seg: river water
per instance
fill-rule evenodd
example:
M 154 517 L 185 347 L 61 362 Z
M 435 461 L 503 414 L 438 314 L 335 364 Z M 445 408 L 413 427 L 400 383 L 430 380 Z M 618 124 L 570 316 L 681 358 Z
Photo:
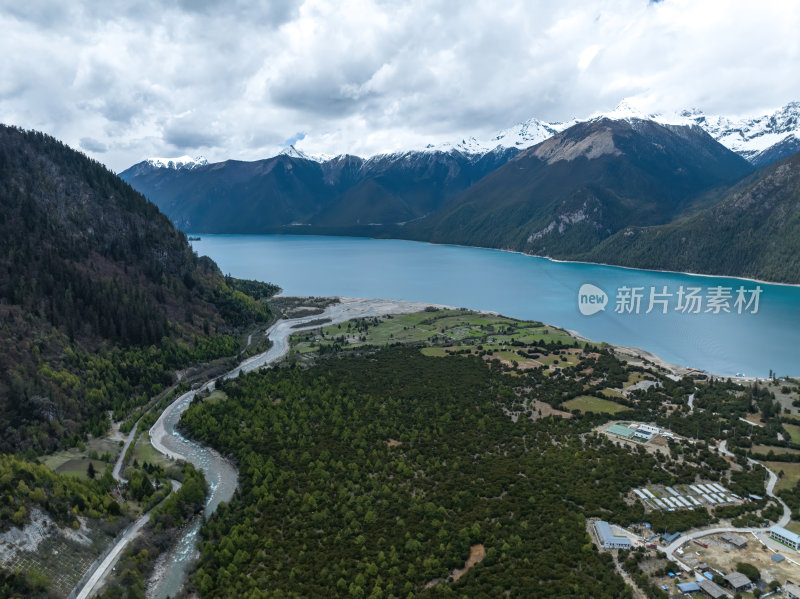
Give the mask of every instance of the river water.
M 210 491 L 204 513 L 206 517 L 210 516 L 221 502 L 229 502 L 238 486 L 238 472 L 233 464 L 214 450 L 185 438 L 177 429 L 182 414 L 190 405 L 198 391 L 213 390 L 217 381 L 211 379 L 196 390 L 190 391 L 181 396 L 166 408 L 150 430 L 151 443 L 159 451 L 171 459 L 184 459 L 203 471 L 209 485 Z M 376 316 L 385 314 L 417 311 L 423 309 L 426 305 L 407 302 L 398 302 L 354 299 L 327 307 L 324 314 L 280 321 L 269 330 L 269 337 L 273 344 L 268 351 L 246 359 L 223 378 L 234 378 L 241 372 L 246 372 L 263 367 L 277 360 L 287 353 L 289 345 L 288 338 L 293 333 L 303 329 L 302 324 L 322 318 L 328 318 L 333 323 L 343 322 L 354 318 Z M 201 523 L 200 519 L 196 519 L 182 531 L 163 562 L 157 565 L 156 571 L 148 587 L 148 599 L 163 599 L 176 596 L 186 581 L 188 573 L 198 556 L 197 548 Z
M 566 263 L 509 252 L 406 241 L 340 237 L 256 235 L 206 235 L 191 244 L 197 252 L 212 257 L 226 274 L 280 284 L 286 295 L 336 296 L 408 300 L 495 311 L 516 318 L 535 320 L 573 330 L 590 339 L 645 349 L 672 363 L 725 375 L 767 376 L 771 369 L 779 375 L 800 375 L 800 287 L 753 283 L 747 280 L 639 270 L 580 263 Z M 592 284 L 607 295 L 606 309 L 586 316 L 579 309 L 579 291 L 584 284 Z M 681 290 L 685 294 L 693 287 L 701 305 L 681 301 Z M 758 304 L 735 306 L 739 287 L 746 301 L 758 295 Z M 625 288 L 635 290 L 630 296 L 640 295 L 638 308 L 625 300 Z M 713 299 L 715 287 L 730 295 L 725 304 Z

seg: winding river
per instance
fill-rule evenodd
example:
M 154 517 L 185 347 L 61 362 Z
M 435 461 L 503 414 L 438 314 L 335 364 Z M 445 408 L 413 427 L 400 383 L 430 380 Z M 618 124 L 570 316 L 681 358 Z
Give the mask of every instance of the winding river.
M 177 429 L 182 414 L 189 406 L 198 392 L 215 389 L 216 379 L 211 379 L 196 389 L 182 395 L 166 408 L 150 430 L 150 441 L 154 448 L 171 459 L 187 461 L 202 470 L 209 484 L 210 490 L 205 509 L 205 516 L 209 517 L 221 503 L 230 501 L 238 485 L 238 472 L 234 464 L 210 447 L 204 446 L 184 437 Z M 294 332 L 319 325 L 307 324 L 322 318 L 330 319 L 333 324 L 357 318 L 418 311 L 431 304 L 385 300 L 345 299 L 339 303 L 329 306 L 323 313 L 299 318 L 278 321 L 269 330 L 269 338 L 272 344 L 268 351 L 246 359 L 223 378 L 235 378 L 241 372 L 247 372 L 264 367 L 278 360 L 288 352 L 290 335 Z M 198 556 L 197 547 L 201 522 L 199 517 L 183 530 L 163 562 L 159 563 L 148 587 L 148 597 L 152 599 L 163 599 L 176 596 L 185 583 L 189 570 Z

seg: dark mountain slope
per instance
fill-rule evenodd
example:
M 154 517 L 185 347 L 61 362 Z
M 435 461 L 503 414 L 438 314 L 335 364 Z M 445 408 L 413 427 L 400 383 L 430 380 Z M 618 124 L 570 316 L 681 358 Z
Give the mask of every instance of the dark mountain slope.
M 693 215 L 662 226 L 626 228 L 585 255 L 587 260 L 647 268 L 741 276 L 795 283 L 800 283 L 800 153 L 762 168 L 733 187 L 720 202 Z
M 183 230 L 197 232 L 257 233 L 298 222 L 306 222 L 332 200 L 334 186 L 325 185 L 320 164 L 310 160 L 281 155 L 254 162 L 228 161 L 190 169 L 170 169 L 153 167 L 144 161 L 119 175 L 148 197 Z
M 472 184 L 517 154 L 519 150 L 500 148 L 481 156 L 454 151 L 411 152 L 377 156 L 368 160 L 352 156 L 340 156 L 320 164 L 298 156 L 281 155 L 257 162 L 230 161 L 187 169 L 161 168 L 142 161 L 119 175 L 153 201 L 183 230 L 200 233 L 330 232 L 348 233 L 355 228 L 378 224 L 389 226 L 422 217 L 434 212 Z
M 587 250 L 625 226 L 663 223 L 691 208 L 710 190 L 733 183 L 751 170 L 747 162 L 715 141 L 698 127 L 666 126 L 644 120 L 616 121 L 601 119 L 579 124 L 525 151 L 472 186 L 436 215 L 412 226 L 409 234 L 426 240 L 515 249 L 537 254 L 570 257 Z
M 43 451 L 89 428 L 96 431 L 105 427 L 107 409 L 125 412 L 168 381 L 167 371 L 195 359 L 206 359 L 236 352 L 236 340 L 229 335 L 239 326 L 269 318 L 268 310 L 234 288 L 237 282 L 224 279 L 213 261 L 194 255 L 185 238 L 155 206 L 104 167 L 46 135 L 0 125 L 0 325 L 3 331 L 0 340 L 0 428 L 3 432 L 0 452 L 32 447 Z

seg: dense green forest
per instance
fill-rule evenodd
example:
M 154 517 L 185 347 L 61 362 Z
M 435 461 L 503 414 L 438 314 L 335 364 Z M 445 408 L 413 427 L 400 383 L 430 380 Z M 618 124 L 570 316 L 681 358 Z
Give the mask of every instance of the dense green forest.
M 651 482 L 693 481 L 698 469 L 690 463 L 674 463 L 665 456 L 620 447 L 606 436 L 591 432 L 596 418 L 513 420 L 503 411 L 514 401 L 514 388 L 521 383 L 496 362 L 488 363 L 475 356 L 425 357 L 415 348 L 392 348 L 361 357 L 326 359 L 310 369 L 287 368 L 246 375 L 225 384 L 226 400 L 193 404 L 182 420 L 190 434 L 236 457 L 243 487 L 230 506 L 222 506 L 203 528 L 202 559 L 191 582 L 204 597 L 305 597 L 309 596 L 390 597 L 428 595 L 540 597 L 625 597 L 628 593 L 606 555 L 597 553 L 586 531 L 586 518 L 596 516 L 623 523 L 642 520 L 642 506 L 624 501 L 629 488 Z M 456 582 L 447 581 L 452 572 L 463 567 L 473 545 L 483 545 L 487 557 Z
M 86 516 L 92 518 L 103 518 L 121 514 L 120 506 L 111 494 L 111 490 L 116 483 L 108 472 L 92 480 L 82 480 L 72 477 L 59 475 L 45 466 L 9 455 L 0 455 L 0 533 L 13 525 L 22 526 L 28 519 L 30 510 L 37 507 L 45 509 L 58 524 L 72 526 L 77 516 Z
M 586 260 L 637 267 L 750 277 L 765 280 L 792 283 L 800 283 L 800 153 L 764 167 L 726 192 L 715 205 L 665 225 L 650 227 L 630 227 L 610 238 L 582 256 Z
M 193 362 L 234 355 L 240 349 L 237 336 L 242 327 L 269 320 L 272 314 L 263 300 L 277 291 L 275 286 L 224 278 L 212 260 L 195 256 L 184 237 L 154 205 L 103 166 L 46 135 L 0 125 L 0 379 L 0 452 L 47 451 L 64 444 L 73 444 L 88 432 L 99 434 L 106 429 L 109 409 L 121 415 L 169 384 L 171 371 Z

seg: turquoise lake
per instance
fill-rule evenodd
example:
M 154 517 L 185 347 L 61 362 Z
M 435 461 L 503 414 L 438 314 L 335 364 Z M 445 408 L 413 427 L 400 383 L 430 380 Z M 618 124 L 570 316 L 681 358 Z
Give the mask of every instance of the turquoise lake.
M 778 375 L 800 375 L 800 287 L 765 284 L 739 279 L 656 272 L 588 264 L 559 262 L 502 251 L 405 241 L 339 237 L 262 235 L 206 235 L 191 244 L 198 254 L 211 256 L 226 274 L 279 284 L 285 295 L 338 296 L 411 300 L 493 311 L 520 319 L 536 320 L 575 331 L 592 340 L 642 348 L 669 362 L 725 375 L 767 376 L 771 369 Z M 608 301 L 604 309 L 585 316 L 579 308 L 579 291 L 584 284 L 594 285 L 600 292 L 584 293 L 583 312 L 590 312 L 605 292 Z

